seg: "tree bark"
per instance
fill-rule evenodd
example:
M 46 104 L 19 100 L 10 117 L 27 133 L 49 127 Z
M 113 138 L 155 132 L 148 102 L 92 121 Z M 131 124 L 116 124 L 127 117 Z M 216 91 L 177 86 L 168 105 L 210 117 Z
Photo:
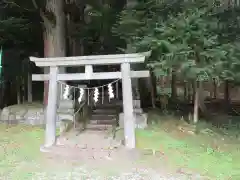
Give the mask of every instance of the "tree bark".
M 172 74 L 171 85 L 171 98 L 172 102 L 175 102 L 177 97 L 177 93 L 176 82 L 177 77 L 176 79 L 176 74 L 175 70 L 172 70 Z
M 192 84 L 191 83 L 187 83 L 187 87 L 188 97 L 188 103 L 191 103 L 192 98 L 192 94 L 195 93 L 191 90 L 194 90 L 192 88 Z
M 28 82 L 27 87 L 28 91 L 27 89 L 28 97 L 28 103 L 32 103 L 32 74 L 29 68 L 28 77 L 28 81 L 27 79 Z
M 199 82 L 196 82 L 195 89 L 194 104 L 194 112 L 193 119 L 193 123 L 197 123 L 198 122 L 199 112 L 199 88 L 200 90 L 199 86 Z
M 188 91 L 188 84 L 185 80 L 184 83 L 184 101 L 187 101 L 188 100 L 188 96 L 189 92 Z
M 229 104 L 230 97 L 229 94 L 229 81 L 227 80 L 225 81 L 224 92 L 224 99 L 225 103 Z
M 44 37 L 44 53 L 45 57 L 62 57 L 66 56 L 66 45 L 65 20 L 66 22 L 64 11 L 64 0 L 47 0 L 46 5 L 46 9 L 47 11 L 52 12 L 55 18 L 55 24 L 48 20 L 44 18 L 44 24 L 45 28 Z M 48 90 L 48 81 L 44 83 L 44 103 L 47 104 Z M 58 73 L 64 73 L 65 69 L 66 68 L 60 68 Z M 45 68 L 43 73 L 49 73 L 49 68 Z
M 24 74 L 21 78 L 21 87 L 20 85 L 21 89 L 20 93 L 21 91 L 21 101 L 24 105 L 25 101 L 25 77 L 23 76 L 25 76 Z
M 152 108 L 156 108 L 156 78 L 153 72 L 151 70 L 150 72 L 150 77 L 151 83 L 150 81 L 151 85 L 151 94 L 152 104 Z
M 229 85 L 229 81 L 227 80 L 225 81 L 224 92 L 224 108 L 227 112 L 229 110 L 230 102 L 230 98 Z
M 21 104 L 21 79 L 18 75 L 16 78 L 16 85 L 17 89 L 16 87 L 17 91 L 17 103 L 18 105 Z
M 213 81 L 213 98 L 216 99 L 217 99 L 217 86 L 215 78 Z
M 194 105 L 196 92 L 196 87 L 197 83 L 193 81 L 192 81 L 191 85 L 192 83 L 192 95 L 191 100 Z

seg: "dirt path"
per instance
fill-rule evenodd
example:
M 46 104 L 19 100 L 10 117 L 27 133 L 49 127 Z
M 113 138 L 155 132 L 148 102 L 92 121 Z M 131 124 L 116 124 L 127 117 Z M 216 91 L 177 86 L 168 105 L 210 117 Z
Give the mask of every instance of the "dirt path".
M 31 179 L 36 180 L 52 179 L 77 180 L 81 179 L 98 180 L 134 180 L 177 180 L 198 179 L 197 175 L 191 178 L 189 175 L 178 173 L 171 173 L 166 167 L 164 163 L 159 163 L 155 158 L 149 159 L 143 158 L 140 152 L 126 150 L 120 143 L 112 139 L 107 132 L 86 131 L 80 134 L 75 132 L 70 133 L 59 141 L 61 145 L 50 148 L 47 153 L 43 153 L 43 156 L 36 162 L 29 162 L 18 169 L 21 175 L 26 174 L 31 170 Z
M 59 145 L 48 149 L 49 152 L 42 153 L 38 160 L 32 161 L 29 159 L 19 163 L 15 168 L 10 168 L 9 173 L 2 179 L 11 180 L 54 180 L 54 179 L 59 180 L 109 180 L 184 180 L 195 179 L 193 180 L 204 179 L 197 176 L 191 177 L 187 174 L 185 174 L 169 171 L 164 162 L 164 159 L 157 159 L 153 157 L 148 158 L 144 158 L 140 152 L 136 151 L 128 151 L 117 141 L 113 140 L 106 132 L 87 131 L 80 134 L 75 132 L 70 133 L 60 140 L 61 146 Z

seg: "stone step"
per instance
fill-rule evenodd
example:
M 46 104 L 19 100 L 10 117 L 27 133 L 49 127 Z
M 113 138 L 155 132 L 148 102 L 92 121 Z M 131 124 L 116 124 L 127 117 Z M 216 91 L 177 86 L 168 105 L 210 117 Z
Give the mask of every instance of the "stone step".
M 98 124 L 87 124 L 85 128 L 86 130 L 90 130 L 101 131 L 107 130 L 112 128 L 112 125 Z
M 102 103 L 104 104 L 100 103 L 96 103 L 93 107 L 93 108 L 98 109 L 98 108 L 101 109 L 111 109 L 118 108 L 122 107 L 122 103 Z
M 133 112 L 139 114 L 143 113 L 143 110 L 140 108 L 135 108 L 134 107 Z
M 116 120 L 94 120 L 90 119 L 89 124 L 95 125 L 99 125 L 97 124 L 102 125 L 115 125 L 116 124 Z
M 72 100 L 63 100 L 63 99 L 59 101 L 59 109 L 66 109 L 64 108 L 70 109 L 74 107 L 74 101 Z
M 105 108 L 106 107 L 97 107 L 97 108 L 92 110 L 92 114 L 98 114 L 103 115 L 101 114 L 114 115 L 118 115 L 121 109 L 122 108 L 118 106 L 113 108 L 109 107 Z M 139 112 L 140 114 L 143 113 L 143 109 L 139 108 L 135 108 L 134 107 L 133 112 L 138 114 Z
M 117 114 L 117 110 L 115 109 L 104 109 L 100 108 L 102 109 L 99 108 L 97 109 L 95 109 L 91 112 L 94 114 L 105 114 L 116 115 Z
M 101 114 L 92 114 L 91 119 L 92 120 L 115 120 L 116 119 L 116 115 Z
M 104 98 L 103 100 L 103 102 L 101 98 L 98 98 L 98 102 L 95 104 L 98 105 L 111 104 L 120 104 L 118 100 L 113 100 L 113 99 L 109 101 L 109 99 L 108 98 Z
M 110 104 L 112 103 L 104 103 L 106 104 L 99 103 L 98 105 L 98 103 L 94 105 L 96 110 L 97 109 L 99 108 L 100 109 L 110 109 L 108 108 L 112 109 L 110 108 L 114 109 L 117 109 L 122 107 L 122 104 L 118 104 L 114 103 Z
M 63 108 L 59 109 L 58 107 L 57 112 L 57 113 L 68 114 L 74 114 L 75 110 L 72 108 Z

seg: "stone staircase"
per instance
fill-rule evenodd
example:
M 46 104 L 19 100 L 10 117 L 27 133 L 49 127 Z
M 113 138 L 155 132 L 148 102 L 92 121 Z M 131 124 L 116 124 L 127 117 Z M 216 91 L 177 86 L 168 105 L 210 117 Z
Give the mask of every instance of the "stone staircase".
M 98 102 L 92 106 L 90 115 L 84 127 L 87 130 L 94 130 L 98 131 L 114 129 L 112 128 L 117 127 L 123 128 L 124 126 L 123 122 L 124 123 L 122 110 L 122 102 L 121 100 L 113 99 L 109 101 L 107 91 L 106 93 L 105 91 L 104 96 L 100 93 Z M 74 111 L 75 106 L 74 101 L 70 100 L 61 100 L 59 103 L 58 112 L 58 116 L 57 125 L 60 123 L 61 119 L 66 119 L 74 121 L 74 117 L 76 119 L 75 120 L 79 118 L 77 113 L 75 116 L 75 109 Z M 140 104 L 140 100 L 133 100 L 134 110 L 135 123 L 135 128 L 139 128 L 143 129 L 147 127 L 147 114 L 142 111 Z M 102 102 L 102 97 L 104 97 L 104 98 Z
M 116 100 L 114 99 L 109 102 L 107 93 L 104 93 L 104 100 L 102 105 L 102 94 L 100 94 L 98 103 L 97 104 L 93 106 L 91 116 L 86 126 L 86 129 L 93 130 L 107 130 L 112 128 L 116 126 L 118 126 L 118 115 L 121 109 L 122 105 L 122 101 Z

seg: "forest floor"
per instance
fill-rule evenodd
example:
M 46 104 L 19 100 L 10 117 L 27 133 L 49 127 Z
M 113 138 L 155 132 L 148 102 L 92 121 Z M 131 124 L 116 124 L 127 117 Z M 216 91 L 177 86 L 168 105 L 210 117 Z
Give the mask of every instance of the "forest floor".
M 70 158 L 66 158 L 66 156 L 62 156 L 39 152 L 39 147 L 43 143 L 44 133 L 43 128 L 18 125 L 6 128 L 6 125 L 0 124 L 0 177 L 7 180 L 49 179 L 62 179 L 66 180 L 81 179 L 90 179 L 95 180 L 100 179 L 116 179 L 139 180 L 141 179 L 162 180 L 212 179 L 240 179 L 239 166 L 240 159 L 239 154 L 240 145 L 237 137 L 230 137 L 226 133 L 220 133 L 205 125 L 199 129 L 197 134 L 192 133 L 192 128 L 179 120 L 177 120 L 170 116 L 161 116 L 154 112 L 150 114 L 150 127 L 145 130 L 136 130 L 137 146 L 140 151 L 128 152 L 122 149 L 118 150 L 112 150 L 112 157 L 107 157 L 108 151 L 102 153 L 102 158 L 90 158 L 94 152 L 85 151 L 85 155 L 89 157 L 84 159 L 74 157 Z M 92 143 L 102 144 L 106 141 L 99 142 L 100 140 L 95 138 Z M 117 138 L 123 134 L 120 129 L 117 133 Z

